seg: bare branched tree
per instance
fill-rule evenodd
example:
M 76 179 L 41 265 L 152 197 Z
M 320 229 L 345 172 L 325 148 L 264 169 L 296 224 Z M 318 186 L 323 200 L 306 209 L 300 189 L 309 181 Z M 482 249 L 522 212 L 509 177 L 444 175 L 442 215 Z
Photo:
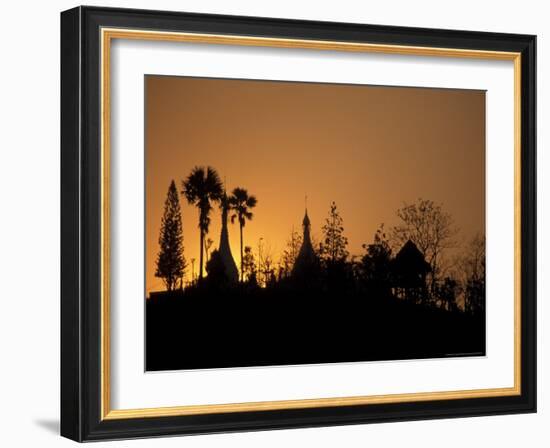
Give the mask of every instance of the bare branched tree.
M 281 268 L 285 276 L 287 276 L 291 273 L 302 244 L 302 236 L 296 231 L 293 228 L 290 236 L 287 240 L 286 247 L 283 252 L 281 258 Z
M 458 232 L 451 215 L 443 210 L 441 205 L 429 200 L 420 199 L 416 203 L 410 204 L 405 203 L 403 207 L 397 210 L 397 214 L 402 222 L 393 228 L 391 234 L 391 239 L 394 250 L 399 250 L 409 239 L 415 244 L 431 267 L 429 290 L 433 293 L 442 271 L 443 265 L 443 256 L 445 251 L 456 246 L 455 238 Z
M 251 246 L 245 246 L 244 250 L 243 265 L 244 281 L 251 281 L 256 282 L 257 277 L 256 262 Z
M 486 264 L 485 259 L 486 255 L 485 248 L 485 237 L 481 233 L 474 236 L 457 262 L 458 270 L 461 274 L 460 279 L 464 293 L 464 307 L 465 311 L 473 313 L 479 312 L 484 310 L 485 298 L 485 280 Z

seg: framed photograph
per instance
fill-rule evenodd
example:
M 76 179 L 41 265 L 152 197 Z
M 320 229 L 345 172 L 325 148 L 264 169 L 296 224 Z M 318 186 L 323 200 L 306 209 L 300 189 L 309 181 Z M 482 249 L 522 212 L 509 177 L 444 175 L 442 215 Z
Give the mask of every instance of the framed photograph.
M 62 173 L 61 434 L 78 441 L 532 412 L 536 412 L 536 355 L 535 36 L 88 7 L 80 7 L 61 13 L 61 169 Z

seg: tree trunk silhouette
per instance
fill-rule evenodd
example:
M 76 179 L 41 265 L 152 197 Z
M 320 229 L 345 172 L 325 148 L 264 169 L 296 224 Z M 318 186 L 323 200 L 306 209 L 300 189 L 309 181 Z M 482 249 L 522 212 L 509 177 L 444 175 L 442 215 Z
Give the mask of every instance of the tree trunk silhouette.
M 199 261 L 200 265 L 200 270 L 199 277 L 202 281 L 203 277 L 203 260 L 204 240 L 204 231 L 202 228 L 200 231 L 200 257 Z
M 234 213 L 231 217 L 232 224 L 237 218 L 240 228 L 240 240 L 241 270 L 240 277 L 242 282 L 244 279 L 243 259 L 244 255 L 243 250 L 243 230 L 246 220 L 251 220 L 254 214 L 250 211 L 257 205 L 257 200 L 255 196 L 249 195 L 247 190 L 238 186 L 233 191 L 228 200 L 231 208 Z
M 241 259 L 240 263 L 241 267 L 241 281 L 244 281 L 243 264 L 243 227 L 241 223 L 240 225 L 240 253 Z

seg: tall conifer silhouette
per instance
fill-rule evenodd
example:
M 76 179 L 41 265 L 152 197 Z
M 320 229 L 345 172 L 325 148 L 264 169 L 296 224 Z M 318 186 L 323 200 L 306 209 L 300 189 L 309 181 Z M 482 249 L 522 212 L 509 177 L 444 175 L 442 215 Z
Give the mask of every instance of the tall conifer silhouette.
M 175 289 L 179 279 L 180 283 L 185 271 L 185 259 L 183 253 L 183 238 L 181 212 L 177 189 L 174 181 L 172 180 L 169 187 L 164 207 L 164 213 L 162 218 L 159 239 L 160 250 L 157 257 L 155 277 L 161 277 L 167 290 L 171 291 Z

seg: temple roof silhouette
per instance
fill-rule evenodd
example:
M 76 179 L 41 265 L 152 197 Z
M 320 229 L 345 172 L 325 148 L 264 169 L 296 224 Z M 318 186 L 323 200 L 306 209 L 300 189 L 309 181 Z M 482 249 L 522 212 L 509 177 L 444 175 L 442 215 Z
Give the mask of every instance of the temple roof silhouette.
M 397 254 L 392 262 L 392 266 L 394 271 L 394 275 L 402 280 L 411 281 L 415 279 L 422 279 L 431 271 L 431 267 L 415 244 L 409 239 L 403 246 Z

